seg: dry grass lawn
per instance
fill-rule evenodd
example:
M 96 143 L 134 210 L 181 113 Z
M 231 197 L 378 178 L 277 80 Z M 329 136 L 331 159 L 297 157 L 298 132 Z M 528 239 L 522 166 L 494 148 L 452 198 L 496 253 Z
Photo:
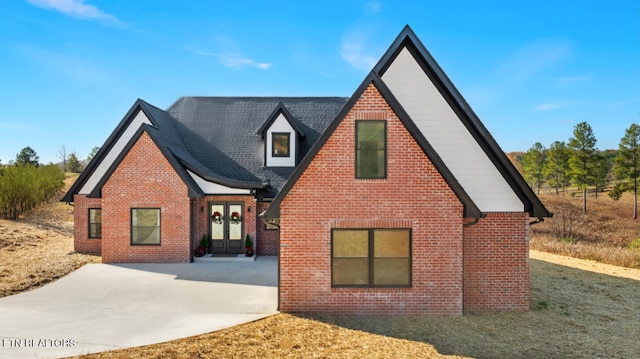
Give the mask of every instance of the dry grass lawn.
M 280 314 L 265 319 L 212 333 L 149 346 L 87 355 L 82 358 L 370 358 L 429 358 L 454 357 L 495 358 L 640 358 L 640 270 L 567 257 L 531 250 L 531 312 L 476 314 L 454 317 L 311 316 Z M 0 297 L 36 287 L 62 276 L 87 262 L 99 262 L 99 257 L 73 254 L 71 207 L 57 203 L 49 203 L 17 222 L 0 220 Z M 631 230 L 638 229 L 638 222 L 632 222 Z
M 6 296 L 39 287 L 71 272 L 87 263 L 100 261 L 100 257 L 75 253 L 73 249 L 73 207 L 53 200 L 49 203 L 42 205 L 24 217 L 16 221 L 0 219 L 0 297 Z M 70 178 L 69 182 L 76 178 Z
M 300 316 L 280 314 L 258 321 L 200 336 L 143 347 L 88 355 L 81 358 L 329 358 L 428 358 L 457 357 L 492 358 L 640 358 L 640 269 L 624 268 L 531 250 L 532 290 L 531 311 L 526 313 L 498 313 L 467 315 L 459 317 Z
M 582 202 L 582 193 L 573 196 L 568 194 L 564 196 L 544 194 L 540 196 L 544 203 L 554 214 L 553 218 L 546 219 L 543 223 L 532 226 L 531 248 L 543 251 L 633 268 L 640 268 L 640 220 L 633 220 L 633 196 L 628 192 L 618 201 L 614 201 L 605 193 L 600 193 L 597 200 L 592 192 L 587 199 L 587 214 L 583 213 Z

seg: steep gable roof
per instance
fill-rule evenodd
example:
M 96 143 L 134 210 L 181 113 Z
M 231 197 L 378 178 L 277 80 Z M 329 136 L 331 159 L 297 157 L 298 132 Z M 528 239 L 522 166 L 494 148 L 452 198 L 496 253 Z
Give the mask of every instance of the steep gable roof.
M 82 192 L 93 197 L 99 197 L 101 188 L 131 147 L 132 138 L 138 138 L 142 127 L 149 134 L 163 154 L 188 186 L 190 196 L 203 195 L 202 190 L 195 182 L 192 173 L 207 181 L 233 188 L 259 190 L 261 197 L 273 197 L 284 184 L 292 172 L 292 168 L 264 168 L 262 158 L 264 146 L 256 131 L 278 111 L 283 111 L 305 136 L 301 137 L 300 146 L 304 154 L 308 150 L 348 99 L 337 97 L 183 97 L 165 111 L 138 99 L 123 118 L 87 167 L 61 200 L 67 202 L 73 202 L 73 195 Z
M 272 113 L 258 131 L 257 133 L 264 138 L 265 133 L 281 113 L 287 121 L 298 134 L 304 138 L 305 134 L 300 123 L 295 119 L 286 107 L 281 101 L 277 106 Z
M 465 189 L 483 211 L 493 211 L 492 203 L 500 201 L 494 197 L 498 191 L 508 198 L 509 188 L 523 205 L 523 209 L 534 217 L 548 217 L 552 215 L 545 207 L 503 152 L 495 140 L 466 101 L 409 26 L 407 25 L 373 69 L 384 80 L 398 100 L 416 123 Z M 425 103 L 426 98 L 420 98 L 419 86 L 434 86 L 448 105 L 451 116 L 439 116 L 443 113 L 419 113 L 429 104 Z M 401 65 L 394 66 L 397 59 L 406 55 L 407 50 L 428 79 L 421 83 L 417 80 L 409 85 L 406 84 L 407 80 L 401 73 L 407 65 L 406 59 L 400 59 Z M 442 117 L 451 120 L 455 115 L 467 132 L 467 136 L 459 132 L 453 135 L 449 133 L 435 133 L 434 129 L 442 128 Z M 457 152 L 461 144 L 468 146 L 467 156 L 460 156 Z M 484 175 L 477 171 L 486 172 L 488 180 L 483 185 L 478 177 Z M 406 76 L 415 78 L 416 74 L 412 73 Z M 495 169 L 500 175 L 489 173 Z M 501 176 L 504 182 L 499 182 Z
M 417 128 L 409 116 L 399 104 L 382 80 L 376 73 L 372 71 L 361 84 L 352 96 L 349 101 L 336 116 L 322 136 L 315 144 L 295 170 L 290 179 L 274 199 L 264 214 L 265 218 L 279 218 L 280 214 L 280 205 L 282 201 L 298 180 L 330 137 L 365 91 L 370 84 L 374 85 L 422 149 L 451 188 L 461 201 L 464 207 L 464 215 L 468 218 L 478 218 L 483 216 L 483 214 L 471 199 L 424 137 Z

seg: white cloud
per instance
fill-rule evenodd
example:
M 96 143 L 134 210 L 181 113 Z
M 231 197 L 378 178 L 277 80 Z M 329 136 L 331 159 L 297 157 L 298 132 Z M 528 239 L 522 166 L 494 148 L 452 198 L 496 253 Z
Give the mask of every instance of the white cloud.
M 241 54 L 229 52 L 225 52 L 225 53 L 217 55 L 216 56 L 222 64 L 226 67 L 237 69 L 247 66 L 258 68 L 264 70 L 268 69 L 272 65 L 268 63 L 261 63 L 249 58 L 242 56 Z
M 204 56 L 213 57 L 217 59 L 223 66 L 234 69 L 239 69 L 247 66 L 254 67 L 259 69 L 266 70 L 270 68 L 272 64 L 268 63 L 258 62 L 252 59 L 246 57 L 238 53 L 227 51 L 221 53 L 207 52 L 195 50 L 194 52 L 199 55 Z
M 364 43 L 358 42 L 343 42 L 342 47 L 340 53 L 341 57 L 354 67 L 359 70 L 363 71 L 367 71 L 371 70 L 376 63 L 377 59 L 370 55 L 364 53 L 366 47 Z
M 46 9 L 51 9 L 75 18 L 87 20 L 99 20 L 118 25 L 122 25 L 122 23 L 119 19 L 112 15 L 104 12 L 93 5 L 85 4 L 83 0 L 25 0 L 35 6 Z
M 371 43 L 375 37 L 376 29 L 368 24 L 361 24 L 355 26 L 344 34 L 341 39 L 340 52 L 341 57 L 356 69 L 364 72 L 368 72 L 374 67 L 379 57 L 376 53 L 377 48 L 374 48 Z
M 544 111 L 559 108 L 563 106 L 559 104 L 544 103 L 537 106 L 532 110 L 537 111 Z

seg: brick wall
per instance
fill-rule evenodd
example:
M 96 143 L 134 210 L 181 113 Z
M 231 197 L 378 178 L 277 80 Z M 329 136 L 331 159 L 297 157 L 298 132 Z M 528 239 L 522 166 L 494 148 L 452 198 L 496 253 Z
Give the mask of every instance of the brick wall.
M 530 286 L 528 252 L 529 241 L 528 240 L 529 218 L 527 213 L 489 213 L 486 218 L 480 219 L 479 223 L 464 228 L 464 312 L 507 310 L 528 310 L 530 305 Z
M 462 216 L 463 206 L 456 196 L 372 84 L 357 102 L 296 183 L 281 204 L 280 255 L 280 310 L 287 312 L 317 312 L 373 314 L 462 314 Z M 331 288 L 331 229 L 339 227 L 358 228 L 412 228 L 412 288 Z M 355 123 L 356 119 L 387 119 L 387 179 L 355 180 Z
M 106 263 L 117 262 L 187 262 L 191 261 L 190 234 L 190 203 L 186 186 L 145 131 L 124 158 L 102 189 L 103 202 L 102 206 L 103 212 L 102 260 Z M 161 208 L 161 246 L 138 246 L 130 244 L 131 208 Z
M 101 208 L 102 201 L 101 198 L 89 198 L 84 195 L 75 194 L 74 197 L 74 249 L 76 252 L 90 254 L 101 254 L 101 250 L 102 240 L 99 238 L 89 238 L 89 233 L 88 229 L 89 225 L 89 220 L 88 216 L 89 212 L 89 208 Z
M 278 255 L 279 239 L 279 229 L 266 229 L 266 224 L 258 218 L 257 226 L 257 230 L 256 253 L 259 255 Z M 269 203 L 261 202 L 258 204 L 258 208 L 257 215 L 268 209 Z

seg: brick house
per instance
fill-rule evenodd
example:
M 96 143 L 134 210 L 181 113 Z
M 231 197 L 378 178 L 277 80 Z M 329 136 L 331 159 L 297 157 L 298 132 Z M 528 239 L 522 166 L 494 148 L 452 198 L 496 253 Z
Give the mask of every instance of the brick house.
M 293 312 L 447 314 L 493 310 L 528 310 L 529 302 L 528 232 L 530 223 L 551 215 L 515 169 L 484 126 L 408 25 L 350 98 L 328 97 L 183 97 L 164 111 L 138 99 L 63 200 L 75 203 L 75 250 L 102 254 L 103 262 L 189 262 L 202 235 L 208 236 L 212 253 L 242 253 L 245 234 L 253 237 L 258 255 L 279 255 L 279 310 Z

